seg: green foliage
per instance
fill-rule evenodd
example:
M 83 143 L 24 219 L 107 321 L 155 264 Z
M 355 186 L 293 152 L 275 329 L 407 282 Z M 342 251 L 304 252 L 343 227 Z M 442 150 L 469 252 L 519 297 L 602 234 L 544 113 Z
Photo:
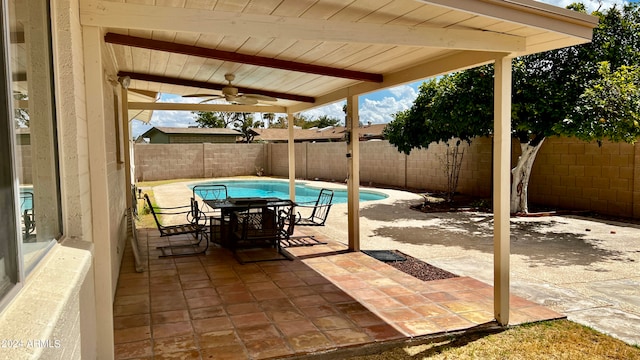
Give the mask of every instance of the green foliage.
M 559 133 L 569 136 L 574 136 L 585 141 L 608 139 L 615 142 L 621 142 L 634 143 L 640 135 L 640 66 L 622 66 L 612 73 L 609 62 L 602 62 L 598 72 L 601 76 L 589 82 L 584 92 L 578 100 L 573 112 L 556 128 Z
M 316 119 L 310 119 L 302 114 L 294 114 L 294 126 L 299 127 L 303 129 L 307 129 L 315 127 L 321 128 L 329 126 L 336 126 L 340 125 L 340 120 L 324 115 L 321 116 Z M 287 117 L 281 116 L 276 119 L 276 121 L 270 125 L 271 128 L 287 128 Z
M 220 112 L 212 112 L 199 111 L 195 112 L 191 112 L 196 116 L 195 121 L 199 127 L 204 128 L 225 128 L 232 124 L 234 120 L 234 113 Z
M 594 12 L 600 19 L 591 43 L 517 58 L 513 62 L 512 135 L 524 143 L 535 146 L 546 137 L 556 135 L 575 136 L 586 141 L 600 141 L 604 140 L 632 142 L 637 139 L 638 103 L 637 67 L 631 67 L 640 63 L 640 12 L 637 4 L 629 4 L 620 9 L 614 7 L 604 12 Z M 472 137 L 492 134 L 493 126 L 493 67 L 489 65 L 430 80 L 423 84 L 412 108 L 397 114 L 384 131 L 385 137 L 402 152 L 409 154 L 413 148 L 427 148 L 430 144 L 456 138 L 460 141 L 471 141 Z M 584 11 L 584 5 L 573 4 L 569 7 L 577 11 Z M 609 68 L 603 69 L 603 62 L 609 63 Z

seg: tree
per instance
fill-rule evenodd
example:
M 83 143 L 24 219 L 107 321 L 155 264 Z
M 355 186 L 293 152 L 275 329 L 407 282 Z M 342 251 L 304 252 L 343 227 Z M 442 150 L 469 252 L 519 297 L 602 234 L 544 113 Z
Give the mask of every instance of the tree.
M 263 121 L 266 121 L 267 127 L 267 128 L 271 128 L 272 126 L 272 122 L 273 122 L 275 118 L 275 114 L 273 113 L 263 113 L 262 116 Z
M 236 119 L 234 122 L 233 127 L 241 132 L 245 143 L 249 143 L 253 142 L 255 136 L 251 129 L 258 127 L 263 127 L 264 123 L 261 121 L 254 121 L 252 113 L 234 113 Z
M 196 116 L 195 121 L 199 127 L 204 128 L 226 128 L 233 124 L 237 117 L 235 113 L 223 112 L 216 112 L 199 111 L 195 112 L 191 112 Z
M 520 141 L 522 153 L 512 173 L 511 212 L 528 212 L 527 189 L 534 160 L 545 139 L 550 136 L 575 136 L 583 140 L 600 142 L 604 140 L 634 142 L 640 135 L 640 128 L 634 125 L 640 120 L 640 112 L 638 108 L 637 65 L 640 61 L 640 13 L 638 6 L 631 4 L 619 10 L 614 6 L 605 13 L 594 12 L 600 19 L 591 43 L 518 58 L 513 61 L 512 135 Z M 414 148 L 427 148 L 431 142 L 447 141 L 453 138 L 470 142 L 473 137 L 490 135 L 493 129 L 493 67 L 489 65 L 446 76 L 423 84 L 412 108 L 398 114 L 385 130 L 385 135 L 399 150 L 408 154 Z M 584 6 L 575 4 L 569 7 L 584 12 Z

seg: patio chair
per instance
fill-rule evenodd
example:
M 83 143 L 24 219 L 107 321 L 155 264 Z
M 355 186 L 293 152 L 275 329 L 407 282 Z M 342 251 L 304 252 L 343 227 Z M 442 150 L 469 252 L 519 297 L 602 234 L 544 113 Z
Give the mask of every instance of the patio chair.
M 158 246 L 157 249 L 161 250 L 162 254 L 160 257 L 193 255 L 202 254 L 207 251 L 209 243 L 207 232 L 206 217 L 199 208 L 196 200 L 192 197 L 190 205 L 162 208 L 153 206 L 148 195 L 144 194 L 145 201 L 155 221 L 161 237 L 181 235 L 192 235 L 196 241 L 186 243 L 182 242 L 174 245 Z M 164 218 L 170 217 L 174 221 L 181 221 L 181 223 L 168 225 L 164 225 L 160 220 L 160 215 Z M 182 249 L 192 247 L 194 251 L 179 251 Z M 201 245 L 202 241 L 205 242 L 203 248 Z
M 27 241 L 34 232 L 36 228 L 34 212 L 34 196 L 32 192 L 28 191 L 20 191 L 20 204 L 22 211 L 22 222 L 24 227 L 24 231 L 23 240 Z
M 279 215 L 283 212 L 287 214 L 293 214 L 293 209 L 285 210 L 276 208 L 264 207 L 253 208 L 249 206 L 246 210 L 238 211 L 233 212 L 231 217 L 232 235 L 231 249 L 238 262 L 242 264 L 250 262 L 281 260 L 293 260 L 283 252 L 279 241 L 291 231 L 285 225 L 295 223 L 286 219 Z M 255 250 L 274 249 L 277 256 L 273 257 L 271 251 L 265 257 L 265 251 L 251 251 L 243 252 L 249 259 L 244 259 L 239 255 L 239 250 Z
M 334 193 L 333 190 L 322 188 L 315 202 L 299 203 L 297 204 L 297 208 L 310 209 L 310 215 L 305 217 L 299 212 L 296 221 L 296 225 L 303 226 L 324 226 L 330 210 Z
M 223 218 L 222 210 L 213 208 L 203 201 L 212 201 L 221 203 L 227 201 L 228 195 L 228 191 L 226 186 L 222 184 L 199 184 L 201 185 L 196 185 L 192 188 L 193 198 L 196 199 L 199 197 L 203 200 L 201 208 L 202 212 L 210 219 L 211 233 L 211 241 L 220 244 L 222 240 L 220 235 L 221 233 L 221 226 L 223 226 L 229 222 L 229 218 Z

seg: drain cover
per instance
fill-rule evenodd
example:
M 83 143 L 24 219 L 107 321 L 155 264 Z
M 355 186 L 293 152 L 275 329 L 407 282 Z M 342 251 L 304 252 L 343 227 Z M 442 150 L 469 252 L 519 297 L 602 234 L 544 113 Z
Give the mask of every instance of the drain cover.
M 401 261 L 405 261 L 406 258 L 394 252 L 387 250 L 362 250 L 362 252 L 380 261 L 386 262 Z

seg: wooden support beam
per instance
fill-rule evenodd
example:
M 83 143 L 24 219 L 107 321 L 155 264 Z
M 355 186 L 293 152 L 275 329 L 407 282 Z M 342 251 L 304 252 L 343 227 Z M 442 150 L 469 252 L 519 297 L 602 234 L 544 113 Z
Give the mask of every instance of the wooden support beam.
M 299 72 L 363 81 L 374 82 L 383 82 L 383 76 L 379 74 L 335 68 L 258 56 L 249 55 L 188 45 L 112 33 L 105 34 L 105 42 L 115 44 L 166 52 L 232 62 Z
M 156 75 L 132 72 L 120 71 L 117 76 L 128 76 L 133 80 L 139 80 L 183 86 L 216 90 L 222 90 L 223 87 L 228 86 L 228 84 L 217 84 L 199 81 L 189 80 Z M 283 99 L 305 102 L 313 103 L 316 98 L 311 97 L 285 93 L 239 87 L 235 87 L 242 93 L 247 93 L 263 95 Z

